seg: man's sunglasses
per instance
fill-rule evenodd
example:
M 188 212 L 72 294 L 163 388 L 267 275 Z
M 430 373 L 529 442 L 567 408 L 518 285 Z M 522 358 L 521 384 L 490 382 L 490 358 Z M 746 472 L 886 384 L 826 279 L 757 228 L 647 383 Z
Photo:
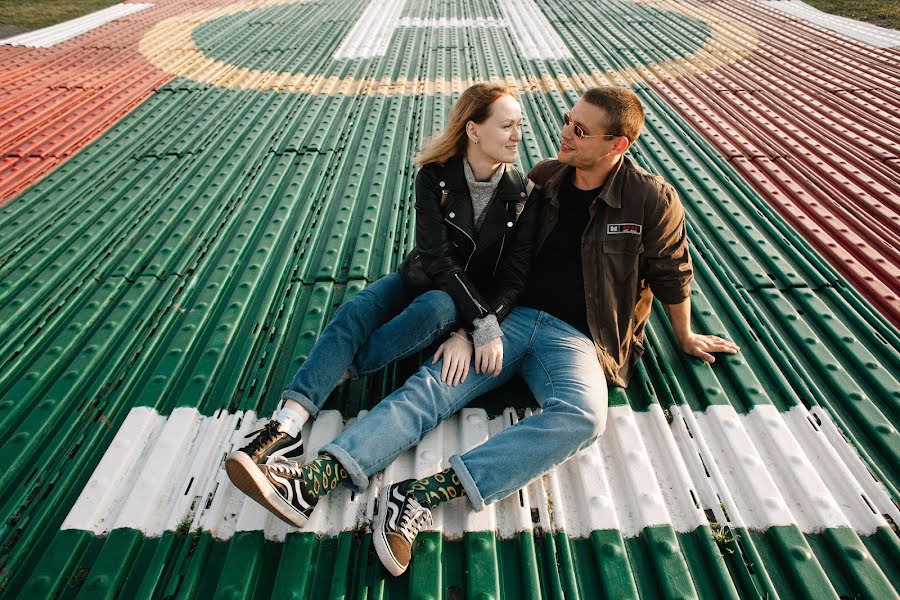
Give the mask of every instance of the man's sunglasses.
M 563 113 L 564 125 L 572 125 L 575 136 L 582 139 L 589 138 L 611 138 L 620 137 L 619 135 L 609 134 L 600 134 L 592 135 L 586 134 L 583 128 L 572 120 L 569 112 Z

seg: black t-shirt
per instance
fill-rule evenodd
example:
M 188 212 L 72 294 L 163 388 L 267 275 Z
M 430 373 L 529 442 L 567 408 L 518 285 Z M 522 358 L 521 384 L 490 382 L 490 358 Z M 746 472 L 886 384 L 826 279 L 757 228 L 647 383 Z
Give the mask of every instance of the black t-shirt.
M 520 304 L 546 312 L 566 322 L 590 337 L 592 337 L 587 323 L 582 260 L 582 236 L 590 218 L 589 208 L 599 193 L 599 189 L 584 191 L 576 188 L 571 179 L 562 184 L 559 196 L 559 221 L 543 244 L 535 259 L 530 278 Z

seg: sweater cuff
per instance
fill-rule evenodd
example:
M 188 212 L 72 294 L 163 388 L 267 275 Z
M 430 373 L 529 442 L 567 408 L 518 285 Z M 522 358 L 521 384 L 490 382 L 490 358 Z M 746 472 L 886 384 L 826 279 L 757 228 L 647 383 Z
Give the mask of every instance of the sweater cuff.
M 489 314 L 481 318 L 475 318 L 473 321 L 474 330 L 472 334 L 473 346 L 479 347 L 497 338 L 502 337 L 503 334 L 495 314 Z

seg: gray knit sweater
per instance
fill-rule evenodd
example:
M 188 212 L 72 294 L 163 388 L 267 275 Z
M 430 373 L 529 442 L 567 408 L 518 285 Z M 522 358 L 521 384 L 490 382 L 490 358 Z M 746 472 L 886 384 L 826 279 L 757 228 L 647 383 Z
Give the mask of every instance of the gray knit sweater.
M 481 182 L 476 180 L 468 161 L 464 159 L 464 170 L 473 206 L 475 231 L 479 232 L 486 216 L 488 205 L 496 190 L 500 180 L 506 169 L 506 165 L 502 164 L 494 173 L 489 181 Z M 474 330 L 472 335 L 474 347 L 479 347 L 503 335 L 495 314 L 489 314 L 482 318 L 473 319 Z

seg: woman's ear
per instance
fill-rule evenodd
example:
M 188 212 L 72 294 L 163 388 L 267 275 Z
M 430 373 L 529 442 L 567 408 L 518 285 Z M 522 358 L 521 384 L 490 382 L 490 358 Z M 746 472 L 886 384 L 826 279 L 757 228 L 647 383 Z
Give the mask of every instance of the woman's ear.
M 478 143 L 477 126 L 473 121 L 468 121 L 466 124 L 466 132 L 469 139 L 475 143 Z

